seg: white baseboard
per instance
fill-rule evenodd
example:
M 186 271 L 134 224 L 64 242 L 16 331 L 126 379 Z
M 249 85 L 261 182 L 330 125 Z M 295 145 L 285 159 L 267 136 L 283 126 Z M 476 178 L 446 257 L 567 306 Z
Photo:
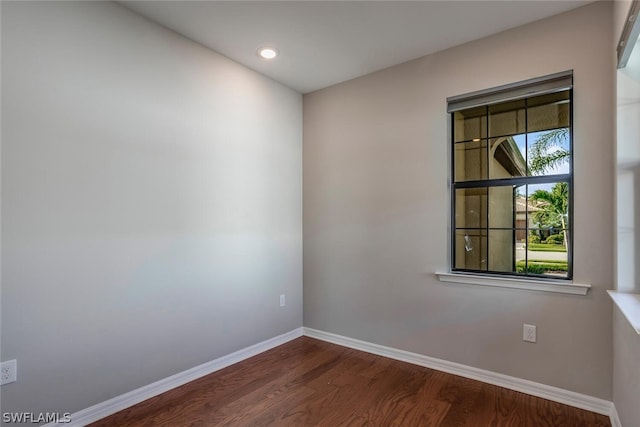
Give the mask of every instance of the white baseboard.
M 187 370 L 71 414 L 71 423 L 49 423 L 42 427 L 82 427 L 172 389 L 278 346 L 303 335 L 362 351 L 480 381 L 608 416 L 611 420 L 612 427 L 623 427 L 613 403 L 609 401 L 578 393 L 457 363 L 405 351 L 305 327 L 299 328 Z
M 531 381 L 489 371 L 457 363 L 418 354 L 359 340 L 305 327 L 303 327 L 304 335 L 350 348 L 429 368 L 480 381 L 535 396 L 604 415 L 609 416 L 613 427 L 621 427 L 620 422 L 612 402 L 598 398 Z M 618 423 L 614 425 L 614 413 Z
M 42 427 L 81 427 L 91 423 L 165 392 L 246 359 L 302 336 L 304 328 L 298 328 L 291 331 L 203 364 L 142 387 L 77 412 L 71 414 L 71 422 L 66 424 L 58 423 L 49 423 Z
M 612 411 L 610 417 L 612 427 L 622 427 L 622 424 L 616 409 L 615 404 L 612 404 Z

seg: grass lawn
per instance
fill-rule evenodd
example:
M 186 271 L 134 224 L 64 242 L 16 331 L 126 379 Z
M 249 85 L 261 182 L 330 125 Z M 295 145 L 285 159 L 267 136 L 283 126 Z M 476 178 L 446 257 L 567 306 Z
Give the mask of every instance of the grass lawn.
M 538 274 L 544 274 L 550 272 L 565 272 L 568 270 L 568 266 L 567 261 L 538 260 L 537 260 L 529 260 L 528 271 L 529 273 Z M 516 262 L 516 272 L 525 272 L 525 260 L 520 261 Z
M 566 248 L 562 245 L 555 244 L 537 243 L 530 243 L 526 245 L 526 246 L 529 251 L 533 251 L 554 252 L 567 252 Z

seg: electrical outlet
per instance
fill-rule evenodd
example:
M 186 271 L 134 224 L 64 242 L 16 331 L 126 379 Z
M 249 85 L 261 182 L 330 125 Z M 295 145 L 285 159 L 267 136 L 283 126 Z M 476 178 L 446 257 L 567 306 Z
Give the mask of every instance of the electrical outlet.
M 537 339 L 536 326 L 534 325 L 523 324 L 523 341 L 529 342 L 533 342 L 533 343 L 537 342 Z
M 0 385 L 2 385 L 14 382 L 17 380 L 17 362 L 15 359 L 6 362 L 2 362 L 0 366 Z
M 281 294 L 280 297 L 280 307 L 284 307 L 286 304 L 285 294 Z

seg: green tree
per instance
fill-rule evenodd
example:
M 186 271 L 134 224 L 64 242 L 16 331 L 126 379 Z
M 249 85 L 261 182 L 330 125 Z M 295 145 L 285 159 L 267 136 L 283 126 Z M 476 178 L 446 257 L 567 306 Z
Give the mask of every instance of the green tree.
M 529 169 L 532 174 L 541 174 L 547 172 L 560 165 L 569 159 L 570 155 L 570 151 L 565 148 L 567 140 L 569 137 L 569 128 L 559 128 L 547 132 L 539 136 L 531 146 L 529 154 Z
M 568 248 L 567 241 L 567 233 L 566 231 L 568 219 L 568 185 L 565 181 L 554 185 L 550 191 L 540 189 L 535 191 L 530 197 L 532 201 L 537 202 L 537 206 L 540 210 L 534 214 L 534 220 L 543 226 L 552 226 L 560 225 L 562 228 L 564 246 Z

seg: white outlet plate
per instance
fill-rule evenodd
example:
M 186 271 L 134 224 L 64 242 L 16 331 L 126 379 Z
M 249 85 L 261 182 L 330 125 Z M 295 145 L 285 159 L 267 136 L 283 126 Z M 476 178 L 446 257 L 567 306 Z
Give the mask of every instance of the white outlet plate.
M 6 361 L 7 362 L 2 362 L 0 366 L 0 385 L 3 385 L 17 381 L 17 362 L 14 358 L 14 360 Z
M 537 326 L 533 325 L 524 324 L 523 327 L 523 341 L 529 342 L 533 342 L 533 343 L 537 342 L 537 336 L 536 327 Z
M 280 297 L 280 307 L 284 307 L 286 305 L 286 301 L 285 294 L 281 294 Z

